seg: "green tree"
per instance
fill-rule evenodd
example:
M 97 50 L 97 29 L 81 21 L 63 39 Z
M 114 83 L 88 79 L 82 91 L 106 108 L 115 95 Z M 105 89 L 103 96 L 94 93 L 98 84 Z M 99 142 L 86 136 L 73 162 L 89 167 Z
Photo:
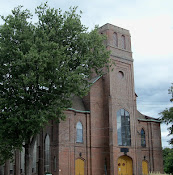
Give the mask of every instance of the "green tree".
M 1 16 L 4 22 L 0 29 L 0 117 L 0 160 L 2 164 L 7 159 L 11 158 L 15 150 L 25 148 L 25 175 L 31 175 L 31 156 L 37 135 L 40 131 L 50 120 L 54 119 L 58 121 L 65 119 L 63 111 L 71 107 L 71 99 L 72 95 L 85 96 L 89 89 L 89 84 L 88 79 L 90 79 L 92 73 L 102 74 L 104 65 L 110 65 L 109 58 L 109 53 L 103 45 L 104 36 L 99 35 L 97 27 L 89 33 L 87 28 L 81 24 L 80 15 L 76 13 L 76 8 L 72 8 L 64 13 L 59 9 L 49 8 L 47 3 L 36 8 L 35 13 L 38 18 L 38 23 L 32 24 L 32 14 L 27 10 L 22 10 L 22 6 L 16 7 L 8 17 Z
M 167 124 L 167 125 L 170 124 L 172 125 L 168 128 L 169 132 L 169 135 L 173 135 L 173 107 L 171 107 L 168 109 L 166 108 L 165 110 L 160 113 L 161 117 L 161 120 Z M 171 93 L 172 97 L 170 100 L 172 103 L 173 100 L 173 83 L 172 85 L 168 90 L 168 91 L 170 95 Z M 171 138 L 170 143 L 171 144 L 173 144 L 173 138 Z
M 165 173 L 170 173 L 168 174 L 173 173 L 173 148 L 164 148 L 163 151 L 163 156 L 164 170 Z

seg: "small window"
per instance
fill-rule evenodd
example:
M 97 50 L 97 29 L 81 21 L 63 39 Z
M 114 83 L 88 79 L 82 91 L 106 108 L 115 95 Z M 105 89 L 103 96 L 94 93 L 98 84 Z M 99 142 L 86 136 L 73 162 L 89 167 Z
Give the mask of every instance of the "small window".
M 144 129 L 141 129 L 141 145 L 142 147 L 146 147 L 146 144 L 145 133 Z
M 118 47 L 118 39 L 117 34 L 118 33 L 114 32 L 113 37 L 113 45 L 117 47 Z
M 76 142 L 81 143 L 83 142 L 83 127 L 81 123 L 82 122 L 78 122 L 76 126 L 77 135 L 76 136 Z
M 122 42 L 122 49 L 126 49 L 125 38 L 125 36 L 123 35 L 121 36 Z

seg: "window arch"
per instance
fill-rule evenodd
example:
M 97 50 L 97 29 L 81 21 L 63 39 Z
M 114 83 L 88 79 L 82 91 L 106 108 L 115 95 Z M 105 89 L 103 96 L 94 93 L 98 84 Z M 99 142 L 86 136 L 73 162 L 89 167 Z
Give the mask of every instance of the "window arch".
M 125 111 L 127 110 L 121 109 L 117 111 L 117 127 L 118 141 L 118 145 L 123 146 L 130 146 L 131 144 L 131 138 L 130 123 L 130 116 L 129 112 Z
M 44 147 L 45 157 L 44 162 L 44 166 L 45 172 L 49 172 L 50 170 L 50 138 L 48 134 L 47 134 L 45 138 Z
M 83 127 L 81 122 L 77 122 L 76 129 L 76 142 L 81 143 L 83 142 Z
M 143 128 L 141 130 L 141 145 L 142 147 L 146 147 L 146 145 L 145 132 Z
M 123 35 L 121 36 L 122 44 L 122 49 L 126 49 L 125 38 L 125 36 Z
M 117 47 L 118 47 L 118 40 L 117 33 L 115 31 L 113 34 L 113 45 Z

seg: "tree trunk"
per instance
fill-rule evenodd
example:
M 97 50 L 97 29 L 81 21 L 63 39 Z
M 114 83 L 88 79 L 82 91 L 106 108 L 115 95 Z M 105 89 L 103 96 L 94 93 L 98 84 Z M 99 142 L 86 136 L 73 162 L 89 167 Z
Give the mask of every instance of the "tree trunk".
M 32 175 L 32 167 L 33 153 L 34 146 L 37 136 L 33 136 L 32 139 L 29 139 L 28 143 L 25 143 L 25 175 Z
M 30 144 L 25 144 L 25 175 L 32 175 L 32 159 L 31 161 L 32 156 L 30 146 Z

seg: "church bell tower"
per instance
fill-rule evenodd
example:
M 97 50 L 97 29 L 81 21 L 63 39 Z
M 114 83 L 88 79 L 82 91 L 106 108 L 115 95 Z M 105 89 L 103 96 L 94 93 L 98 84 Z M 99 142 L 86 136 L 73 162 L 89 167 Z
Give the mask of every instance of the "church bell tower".
M 132 159 L 134 165 L 135 157 L 136 139 L 135 141 L 136 133 L 136 124 L 137 120 L 135 116 L 136 116 L 136 97 L 134 89 L 134 80 L 133 61 L 131 47 L 131 37 L 129 31 L 124 29 L 110 24 L 106 24 L 100 28 L 100 33 L 107 36 L 105 43 L 107 49 L 111 51 L 110 57 L 111 61 L 116 63 L 112 65 L 113 70 L 111 70 L 104 76 L 105 96 L 106 101 L 105 102 L 105 106 L 107 106 L 107 112 L 106 114 L 108 119 L 109 127 L 109 143 L 110 155 L 109 159 L 110 167 L 110 175 L 117 174 L 117 172 L 121 171 L 121 168 L 117 167 L 119 166 L 118 162 L 119 158 L 125 155 L 129 157 L 132 163 Z

